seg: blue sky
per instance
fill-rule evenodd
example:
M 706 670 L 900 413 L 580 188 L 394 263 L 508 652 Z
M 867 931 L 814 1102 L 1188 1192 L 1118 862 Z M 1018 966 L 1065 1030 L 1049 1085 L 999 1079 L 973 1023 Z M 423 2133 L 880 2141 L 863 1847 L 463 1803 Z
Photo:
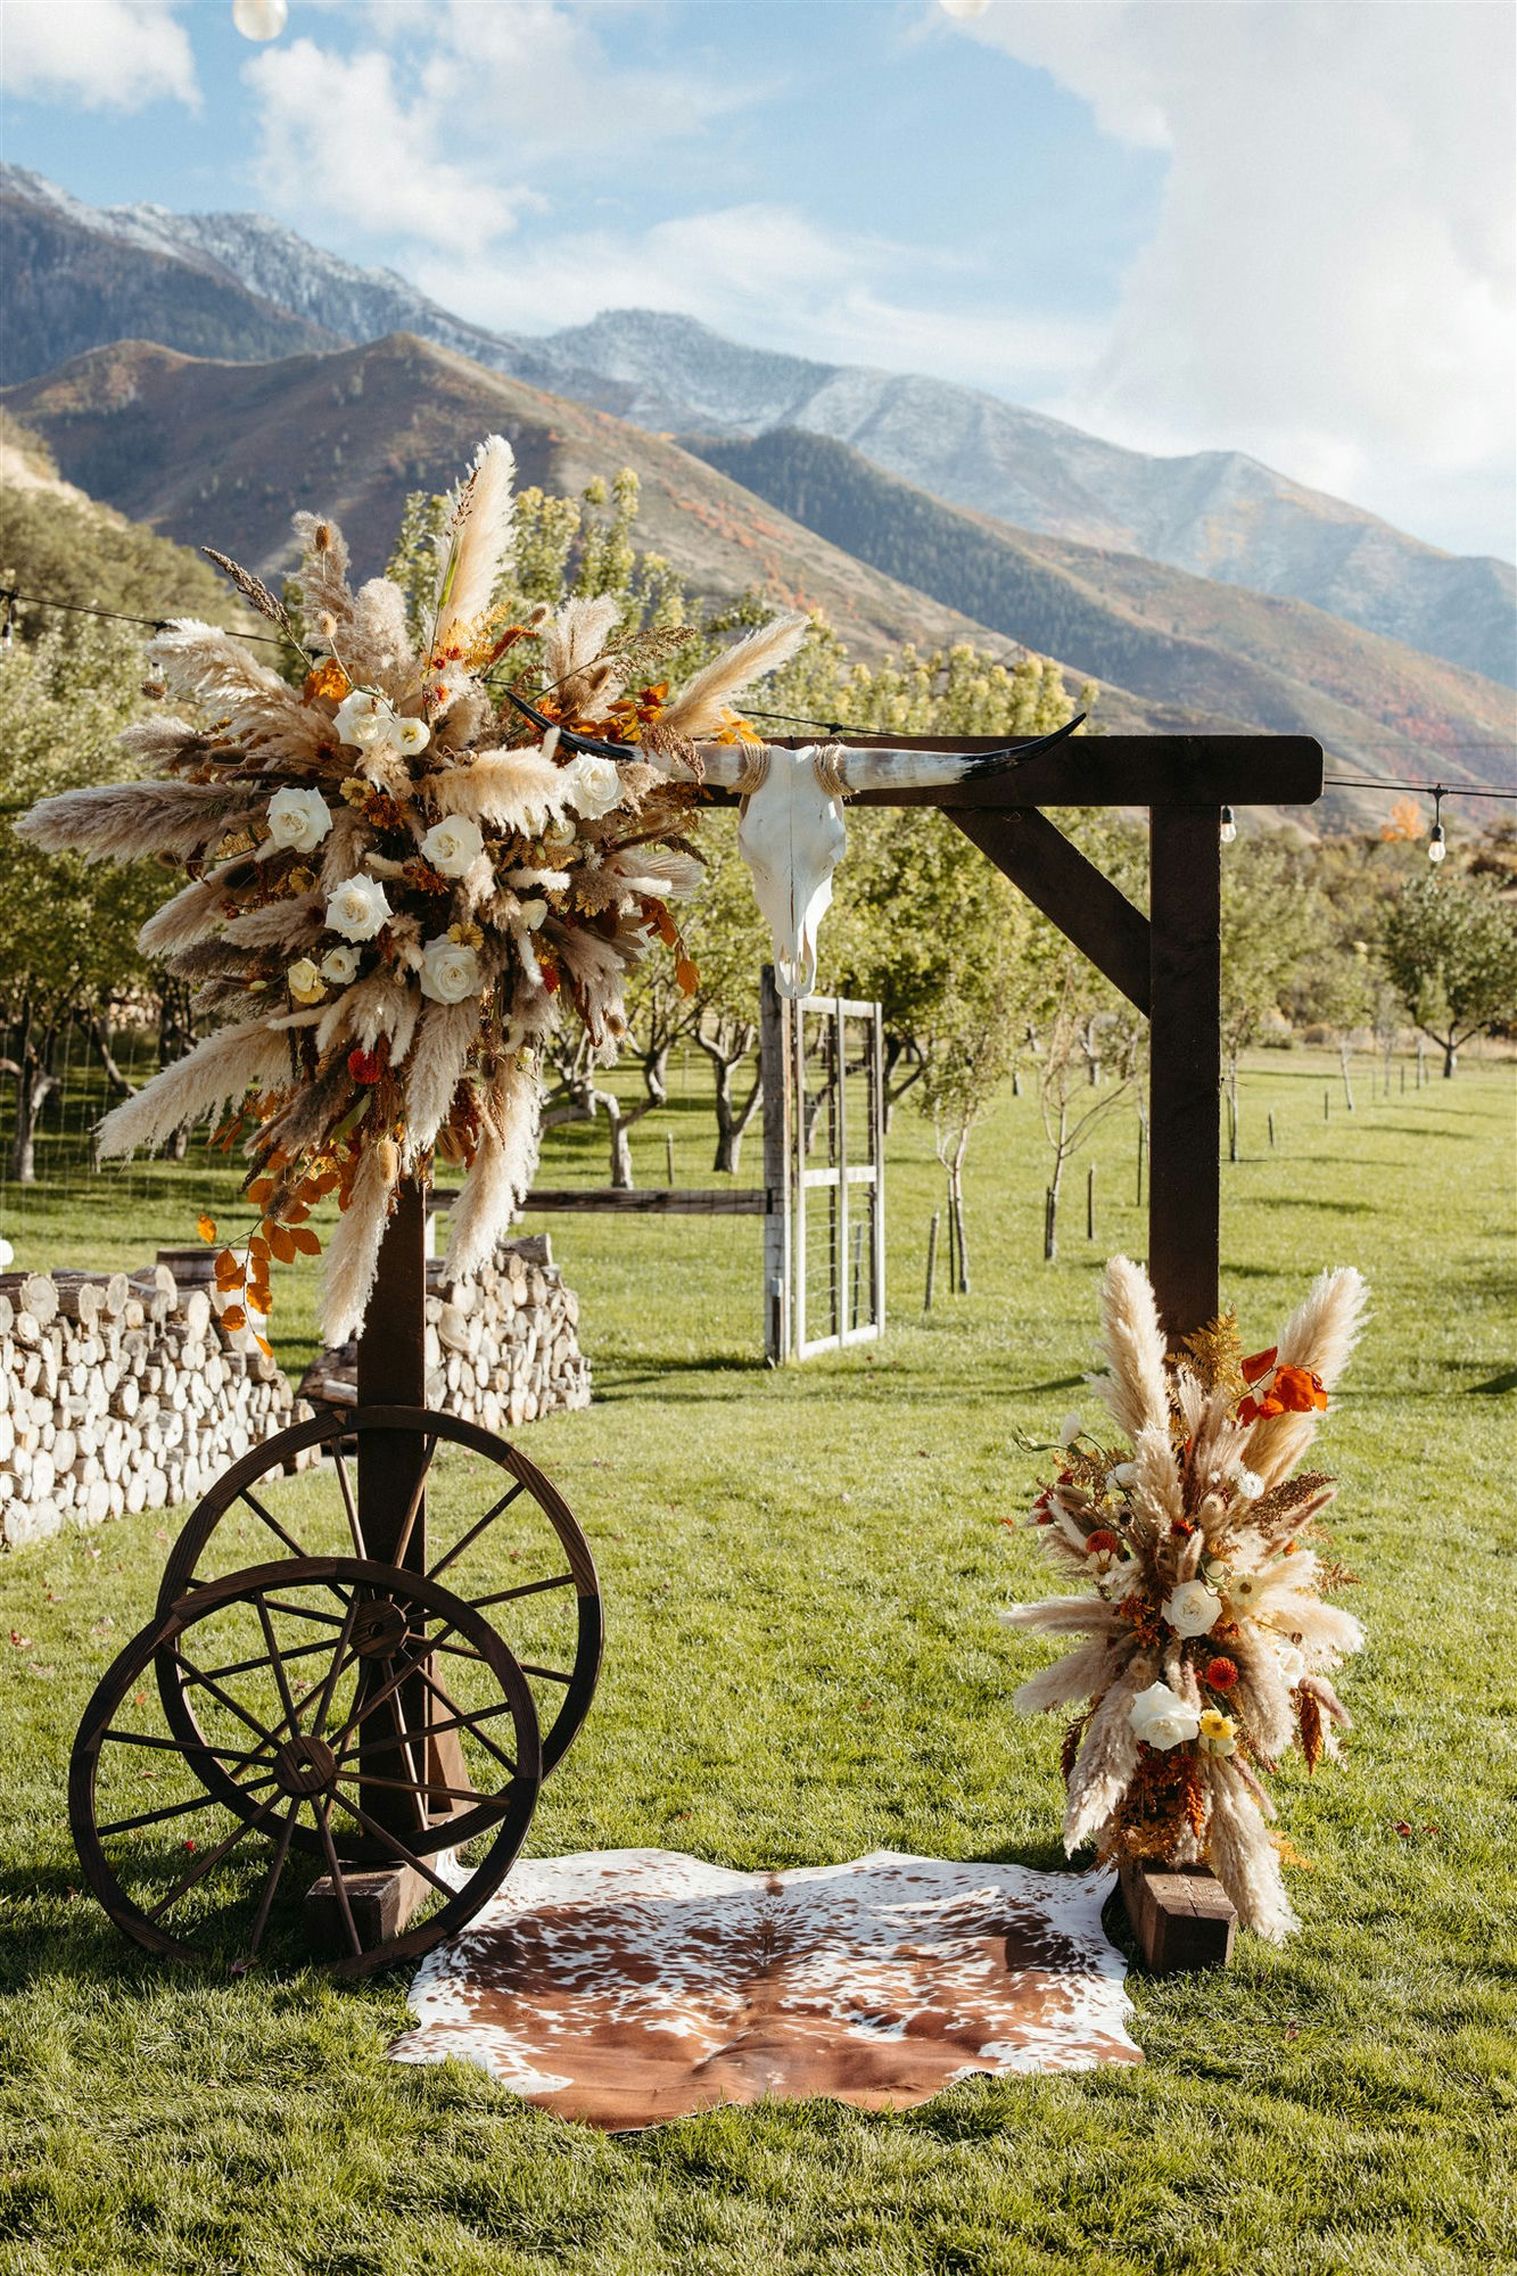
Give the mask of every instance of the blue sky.
M 390 263 L 458 312 L 506 331 L 542 332 L 621 304 L 678 308 L 737 338 L 830 360 L 928 371 L 1028 403 L 1140 449 L 1240 448 L 1452 547 L 1512 553 L 1512 13 L 1501 0 L 1001 0 L 965 17 L 925 0 L 294 0 L 281 38 L 255 47 L 233 30 L 229 0 L 1 0 L 4 154 L 97 204 L 149 200 L 180 209 L 259 207 L 349 259 Z

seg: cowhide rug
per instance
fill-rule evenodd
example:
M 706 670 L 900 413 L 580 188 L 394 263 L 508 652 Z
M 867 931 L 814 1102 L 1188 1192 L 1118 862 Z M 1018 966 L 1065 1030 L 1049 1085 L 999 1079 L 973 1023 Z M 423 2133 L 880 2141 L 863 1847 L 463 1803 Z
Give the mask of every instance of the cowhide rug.
M 418 2024 L 393 2045 L 403 2061 L 469 2060 L 539 2106 L 613 2131 L 640 2128 L 724 2102 L 831 2096 L 869 2109 L 911 2106 L 968 2074 L 1077 2069 L 1143 2059 L 1127 2032 L 1123 1962 L 1100 1928 L 1106 1876 L 1043 1874 L 1012 1865 L 943 1862 L 880 1850 L 848 1864 L 770 1873 L 735 1872 L 674 1852 L 626 1849 L 523 1862 L 481 1916 L 424 1960 L 409 1995 Z

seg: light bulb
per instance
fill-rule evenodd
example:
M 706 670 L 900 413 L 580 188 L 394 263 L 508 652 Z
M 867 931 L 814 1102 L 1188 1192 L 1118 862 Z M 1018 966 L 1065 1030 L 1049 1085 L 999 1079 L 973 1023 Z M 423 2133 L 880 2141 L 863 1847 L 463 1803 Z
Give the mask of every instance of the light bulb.
M 1237 836 L 1237 828 L 1232 809 L 1229 805 L 1224 805 L 1221 810 L 1219 833 L 1220 842 L 1225 845 L 1233 843 Z
M 235 29 L 251 41 L 264 42 L 278 37 L 285 28 L 288 18 L 288 0 L 233 0 L 232 15 Z
M 1435 865 L 1444 862 L 1447 851 L 1444 828 L 1441 822 L 1433 827 L 1428 848 L 1428 860 Z

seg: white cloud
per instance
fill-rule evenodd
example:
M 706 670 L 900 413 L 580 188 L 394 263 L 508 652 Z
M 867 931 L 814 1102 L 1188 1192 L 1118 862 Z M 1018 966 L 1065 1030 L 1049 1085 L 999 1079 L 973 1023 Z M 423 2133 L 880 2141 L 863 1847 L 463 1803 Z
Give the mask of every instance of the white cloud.
M 440 245 L 487 241 L 513 229 L 523 200 L 443 154 L 438 123 L 425 103 L 401 101 L 388 56 L 371 48 L 346 59 L 323 51 L 306 38 L 261 53 L 244 64 L 244 77 L 261 105 L 260 181 L 271 202 L 319 238 L 334 218 L 374 235 L 398 235 Z
M 284 215 L 329 214 L 376 238 L 391 235 L 450 250 L 462 258 L 512 230 L 525 210 L 545 210 L 549 198 L 501 180 L 572 164 L 578 177 L 643 157 L 659 143 L 696 134 L 754 93 L 685 75 L 611 66 L 584 15 L 547 0 L 443 0 L 420 9 L 413 0 L 373 0 L 350 13 L 362 36 L 351 52 L 319 47 L 309 37 L 263 51 L 243 66 L 258 109 L 260 187 L 268 201 Z
M 972 30 L 1085 99 L 1106 131 L 1171 153 L 1157 230 L 1131 269 L 1104 353 L 1048 408 L 1147 449 L 1245 448 L 1304 481 L 1345 493 L 1449 545 L 1512 548 L 1514 16 L 1507 8 L 1455 0 L 1227 4 L 1157 5 L 1145 0 L 996 6 Z
M 174 0 L 5 0 L 0 15 L 0 72 L 7 95 L 47 101 L 70 101 L 92 110 L 136 110 L 165 97 L 198 108 L 199 92 L 190 43 L 184 26 L 176 19 Z

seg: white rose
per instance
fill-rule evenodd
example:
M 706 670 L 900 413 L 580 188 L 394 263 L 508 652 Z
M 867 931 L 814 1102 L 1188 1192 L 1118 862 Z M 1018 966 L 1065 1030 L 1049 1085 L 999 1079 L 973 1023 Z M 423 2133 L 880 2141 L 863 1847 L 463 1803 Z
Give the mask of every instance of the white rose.
M 424 720 L 417 718 L 406 718 L 395 721 L 394 745 L 403 756 L 413 756 L 426 748 L 430 740 L 430 728 Z
M 1199 1711 L 1190 1706 L 1162 1681 L 1156 1681 L 1134 1699 L 1129 1710 L 1130 1723 L 1138 1739 L 1152 1747 L 1163 1751 L 1196 1738 L 1200 1723 Z
M 421 854 L 439 874 L 451 878 L 463 877 L 483 851 L 483 836 L 476 822 L 465 816 L 449 816 L 432 826 L 421 840 Z
M 362 749 L 371 748 L 375 743 L 391 741 L 390 729 L 394 721 L 393 711 L 385 699 L 375 691 L 361 688 L 352 691 L 340 704 L 335 715 L 335 725 L 341 741 Z
M 567 795 L 570 804 L 581 814 L 591 819 L 599 818 L 618 804 L 622 796 L 622 777 L 615 761 L 589 753 L 582 753 L 574 758 L 563 771 L 568 786 Z
M 456 1004 L 480 991 L 481 977 L 478 957 L 473 947 L 442 936 L 427 943 L 423 951 L 420 978 L 421 993 L 432 1000 L 447 1005 Z
M 1274 1647 L 1281 1677 L 1287 1689 L 1293 1690 L 1300 1682 L 1306 1673 L 1306 1666 L 1303 1654 L 1295 1645 L 1285 1641 L 1278 1641 Z
M 372 938 L 380 931 L 392 912 L 381 884 L 372 878 L 359 875 L 350 878 L 336 888 L 327 902 L 326 923 L 328 928 L 341 934 L 350 942 L 361 942 Z
M 323 977 L 334 985 L 346 986 L 357 976 L 360 960 L 356 948 L 349 946 L 336 946 L 327 951 L 323 958 L 320 969 Z
M 272 839 L 277 845 L 300 852 L 312 851 L 330 831 L 332 824 L 331 812 L 323 796 L 317 789 L 283 788 L 270 801 L 267 816 Z
M 519 906 L 521 921 L 529 931 L 539 930 L 546 918 L 548 911 L 546 901 L 534 898 L 522 901 Z
M 1071 1411 L 1065 1417 L 1060 1427 L 1059 1442 L 1061 1446 L 1069 1447 L 1082 1435 L 1084 1427 L 1082 1418 L 1078 1412 Z
M 1209 1633 L 1222 1612 L 1221 1600 L 1203 1580 L 1193 1579 L 1175 1587 L 1163 1605 L 1163 1618 L 1181 1637 L 1193 1637 Z

